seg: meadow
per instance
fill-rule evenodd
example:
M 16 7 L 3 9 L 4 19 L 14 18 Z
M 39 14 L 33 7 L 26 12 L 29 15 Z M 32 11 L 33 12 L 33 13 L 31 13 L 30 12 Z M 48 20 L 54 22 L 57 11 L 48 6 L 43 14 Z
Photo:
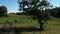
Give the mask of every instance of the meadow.
M 34 27 L 39 28 L 39 24 L 37 23 L 37 19 L 36 21 L 32 20 L 32 17 L 28 15 L 10 15 L 7 17 L 1 17 L 0 20 L 0 28 L 3 27 L 4 24 L 6 25 L 4 27 L 18 27 L 16 28 L 23 27 L 27 28 L 30 27 Z M 48 19 L 47 23 L 44 24 L 44 27 L 45 31 L 34 31 L 28 32 L 24 31 L 26 32 L 21 32 L 21 34 L 60 34 L 60 19 L 53 17 L 52 16 L 50 22 Z M 14 25 L 11 26 L 7 24 L 5 24 L 7 21 L 8 21 Z M 15 23 L 15 19 L 17 22 L 18 23 Z M 11 32 L 11 34 L 12 34 L 12 33 Z

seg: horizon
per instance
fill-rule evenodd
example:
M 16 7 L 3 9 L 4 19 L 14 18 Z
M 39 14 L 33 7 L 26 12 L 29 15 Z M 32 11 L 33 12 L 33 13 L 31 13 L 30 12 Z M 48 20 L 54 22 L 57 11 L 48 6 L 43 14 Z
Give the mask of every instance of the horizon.
M 18 12 L 19 4 L 16 2 L 19 0 L 0 0 L 0 6 L 2 6 L 3 5 L 7 7 L 8 13 L 13 13 L 20 12 L 19 10 Z M 48 0 L 46 1 L 50 2 L 51 5 L 53 5 L 53 7 L 60 7 L 60 0 Z M 21 10 L 21 12 L 22 12 L 22 11 Z

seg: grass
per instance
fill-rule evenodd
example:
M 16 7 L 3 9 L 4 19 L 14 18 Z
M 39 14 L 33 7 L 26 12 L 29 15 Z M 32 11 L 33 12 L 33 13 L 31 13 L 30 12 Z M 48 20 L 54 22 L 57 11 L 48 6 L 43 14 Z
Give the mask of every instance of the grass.
M 26 21 L 24 22 L 29 21 L 31 21 L 32 20 L 30 16 L 28 16 L 22 15 L 24 16 L 21 15 L 19 16 L 12 16 L 4 17 L 0 18 L 0 23 L 5 23 L 7 21 L 14 22 L 15 20 L 20 21 Z
M 13 22 L 16 20 L 21 23 L 31 23 L 32 21 L 33 24 L 37 24 L 37 21 L 32 20 L 32 17 L 27 15 L 9 15 L 8 17 L 4 17 L 0 18 L 0 23 L 6 23 L 6 21 Z M 46 21 L 49 23 L 46 24 L 60 24 L 60 19 L 53 17 L 52 16 L 50 21 Z
M 51 20 L 47 22 L 49 23 L 47 24 L 54 24 L 57 25 L 55 24 L 60 25 L 60 19 L 55 17 L 51 17 Z
M 17 15 L 11 15 L 7 17 L 4 17 L 0 18 L 0 23 L 6 23 L 6 21 L 9 21 L 14 23 L 15 19 L 16 21 L 17 19 L 18 23 L 16 23 L 11 26 L 9 26 L 7 23 L 6 27 L 25 27 L 25 28 L 28 27 L 34 27 L 39 28 L 39 23 L 38 25 L 37 21 L 32 20 L 32 18 L 31 17 L 27 15 L 28 16 L 24 15 L 19 15 L 21 16 Z M 43 28 L 45 28 L 45 31 L 41 32 L 42 31 L 33 32 L 35 31 L 29 32 L 21 32 L 21 34 L 60 34 L 60 19 L 53 17 L 52 16 L 50 21 L 46 21 L 49 23 L 47 23 L 43 26 L 47 26 Z M 0 28 L 1 27 L 5 24 L 0 24 Z

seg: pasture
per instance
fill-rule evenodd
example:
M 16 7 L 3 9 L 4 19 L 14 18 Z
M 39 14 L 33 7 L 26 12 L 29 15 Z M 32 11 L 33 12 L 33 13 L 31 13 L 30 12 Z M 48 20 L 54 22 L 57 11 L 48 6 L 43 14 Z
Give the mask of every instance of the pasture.
M 0 28 L 2 28 L 4 24 L 5 29 L 6 28 L 15 28 L 13 27 L 22 28 L 27 28 L 31 27 L 32 29 L 32 27 L 39 28 L 39 24 L 37 23 L 37 19 L 36 21 L 32 20 L 32 17 L 27 15 L 10 15 L 7 17 L 1 17 L 0 20 Z M 20 32 L 20 34 L 60 34 L 60 19 L 53 17 L 52 16 L 50 21 L 46 21 L 48 22 L 44 24 L 44 27 L 45 31 L 33 31 L 27 32 L 29 31 Z M 6 24 L 4 23 L 7 23 L 8 20 L 11 24 L 12 22 L 12 25 Z M 13 32 L 10 32 L 10 34 L 13 34 Z M 17 21 L 16 23 L 14 22 Z

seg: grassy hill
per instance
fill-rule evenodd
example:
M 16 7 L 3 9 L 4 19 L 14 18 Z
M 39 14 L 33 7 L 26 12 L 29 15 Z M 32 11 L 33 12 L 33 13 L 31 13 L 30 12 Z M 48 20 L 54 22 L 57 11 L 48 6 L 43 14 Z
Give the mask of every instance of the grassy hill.
M 9 22 L 15 22 L 15 20 L 16 20 L 21 23 L 21 22 L 30 23 L 33 22 L 33 25 L 35 23 L 37 24 L 37 21 L 32 20 L 32 17 L 28 15 L 13 15 L 13 14 L 9 14 L 9 16 L 8 17 L 2 17 L 2 18 L 0 18 L 0 23 L 6 23 L 8 20 Z M 51 16 L 51 20 L 50 21 L 48 21 L 48 24 L 60 24 L 60 19 L 58 19 L 58 18 L 54 17 Z M 21 21 L 21 22 L 20 21 Z
M 4 26 L 3 25 L 5 26 L 3 27 L 11 27 L 11 28 L 15 27 L 19 28 L 22 27 L 26 28 L 30 27 L 34 27 L 39 28 L 39 23 L 38 25 L 37 21 L 32 20 L 32 17 L 28 15 L 11 15 L 13 14 L 9 15 L 8 17 L 1 17 L 0 19 L 0 23 L 4 23 L 4 24 L 0 24 L 0 28 Z M 42 31 L 35 31 L 27 32 L 29 31 L 20 32 L 20 34 L 60 34 L 60 19 L 53 17 L 52 16 L 50 21 L 47 21 L 46 25 L 45 23 L 44 26 L 45 31 L 40 32 Z M 7 21 L 8 21 L 14 25 L 5 24 Z M 15 23 L 15 20 L 17 20 L 17 23 Z M 11 33 L 10 31 L 11 34 L 15 32 L 13 32 Z
M 51 20 L 47 23 L 52 24 L 58 24 L 56 25 L 60 24 L 60 19 L 55 17 L 52 17 L 51 15 Z
M 7 17 L 1 17 L 0 19 L 0 23 L 3 23 L 7 21 L 12 22 L 16 21 L 14 20 L 21 21 L 31 21 L 33 19 L 31 17 L 27 15 L 28 16 L 22 15 L 10 15 Z

